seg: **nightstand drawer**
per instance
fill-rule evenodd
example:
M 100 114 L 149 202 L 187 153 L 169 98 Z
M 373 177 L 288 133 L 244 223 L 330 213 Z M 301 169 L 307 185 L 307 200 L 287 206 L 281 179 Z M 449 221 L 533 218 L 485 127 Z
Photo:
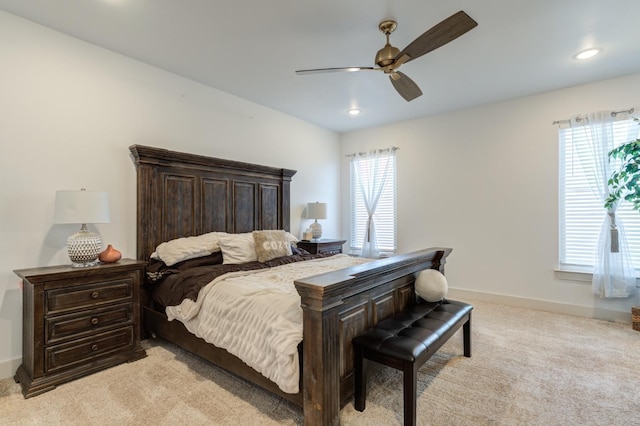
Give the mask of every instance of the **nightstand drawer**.
M 88 338 L 74 341 L 69 343 L 52 346 L 45 349 L 45 373 L 51 373 L 63 369 L 75 367 L 121 351 L 128 346 L 133 347 L 134 343 L 134 338 L 133 325 L 128 327 L 107 332 Z
M 132 303 L 125 303 L 125 304 L 98 309 L 93 310 L 80 315 L 76 314 L 72 314 L 57 316 L 45 319 L 46 344 L 54 343 L 66 338 L 72 337 L 76 338 L 96 332 L 105 328 L 132 323 L 133 319 L 133 307 Z
M 110 303 L 132 299 L 133 295 L 133 281 L 130 279 L 121 279 L 112 281 L 99 283 L 90 285 L 50 290 L 46 291 L 46 300 L 45 315 L 72 310 L 99 306 Z
M 321 247 L 318 251 L 318 253 L 325 254 L 338 254 L 342 253 L 342 247 L 340 246 L 341 247 L 322 248 Z

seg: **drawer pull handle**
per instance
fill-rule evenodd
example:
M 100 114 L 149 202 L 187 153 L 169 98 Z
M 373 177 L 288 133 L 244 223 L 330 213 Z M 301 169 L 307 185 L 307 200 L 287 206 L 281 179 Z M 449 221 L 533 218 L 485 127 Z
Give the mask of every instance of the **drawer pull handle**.
M 99 348 L 97 344 L 93 344 L 91 347 L 92 352 L 93 351 L 97 351 Z
M 96 291 L 92 292 L 91 295 L 92 299 L 97 299 L 99 297 L 99 293 Z
M 95 317 L 91 319 L 91 324 L 93 325 L 97 325 L 99 321 L 100 320 L 96 317 Z

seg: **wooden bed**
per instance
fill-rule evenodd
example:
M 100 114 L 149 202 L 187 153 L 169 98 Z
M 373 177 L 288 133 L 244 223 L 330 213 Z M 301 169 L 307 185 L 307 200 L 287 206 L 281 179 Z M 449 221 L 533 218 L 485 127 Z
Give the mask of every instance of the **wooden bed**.
M 299 394 L 285 394 L 272 382 L 223 349 L 218 348 L 193 335 L 178 321 L 168 321 L 164 312 L 154 309 L 148 286 L 142 288 L 142 335 L 155 334 L 241 377 L 291 401 L 303 408 L 305 425 L 339 425 L 339 409 L 353 394 L 353 366 L 351 340 L 356 335 L 414 302 L 414 273 L 430 268 L 444 272 L 445 260 L 452 249 L 432 248 L 376 261 L 295 282 L 303 310 L 303 330 L 301 384 Z M 176 238 L 216 231 L 239 233 L 255 230 L 278 229 L 290 230 L 290 183 L 295 171 L 183 153 L 133 144 L 130 149 L 137 171 L 137 257 L 146 261 L 159 243 Z

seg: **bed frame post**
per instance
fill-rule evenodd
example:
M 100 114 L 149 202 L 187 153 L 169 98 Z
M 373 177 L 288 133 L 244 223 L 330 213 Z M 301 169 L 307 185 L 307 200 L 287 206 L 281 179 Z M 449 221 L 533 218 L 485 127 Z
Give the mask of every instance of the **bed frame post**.
M 302 372 L 304 422 L 305 426 L 315 425 L 319 426 L 339 424 L 339 415 L 340 405 L 339 342 L 338 317 L 336 311 L 326 312 L 329 307 L 323 305 L 323 299 L 322 288 L 312 289 L 306 294 L 302 305 L 303 311 L 303 366 Z

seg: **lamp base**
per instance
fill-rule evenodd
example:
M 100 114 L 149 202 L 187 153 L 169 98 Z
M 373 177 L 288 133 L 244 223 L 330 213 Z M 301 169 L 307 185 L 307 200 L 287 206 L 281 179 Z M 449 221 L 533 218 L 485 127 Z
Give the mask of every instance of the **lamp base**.
M 100 262 L 96 260 L 97 261 L 81 262 L 74 262 L 73 260 L 70 266 L 74 268 L 83 268 L 87 267 L 96 266 L 100 264 Z
M 310 227 L 312 234 L 312 238 L 315 240 L 320 239 L 322 235 L 322 226 L 316 221 L 310 225 Z
M 99 264 L 98 257 L 102 247 L 101 235 L 87 230 L 86 224 L 83 224 L 80 231 L 68 237 L 67 242 L 67 249 L 69 258 L 72 262 L 71 267 L 87 267 Z

